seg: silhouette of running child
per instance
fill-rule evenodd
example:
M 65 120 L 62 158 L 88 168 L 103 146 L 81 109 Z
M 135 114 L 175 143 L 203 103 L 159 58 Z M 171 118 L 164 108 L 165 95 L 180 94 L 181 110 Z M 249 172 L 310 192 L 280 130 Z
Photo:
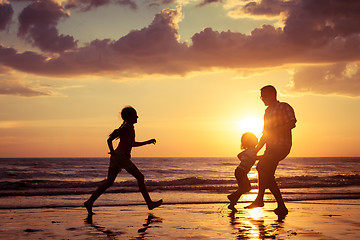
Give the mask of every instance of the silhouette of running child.
M 113 184 L 119 172 L 124 169 L 137 179 L 138 185 L 143 197 L 147 204 L 149 210 L 159 207 L 162 203 L 162 199 L 158 201 L 154 202 L 151 199 L 145 185 L 144 176 L 131 160 L 130 161 L 132 147 L 137 147 L 149 144 L 155 144 L 157 140 L 153 139 L 142 142 L 135 142 L 135 134 L 134 125 L 137 121 L 138 117 L 135 109 L 129 106 L 122 109 L 121 114 L 123 121 L 122 125 L 117 129 L 112 132 L 107 140 L 107 142 L 111 155 L 107 178 L 101 183 L 88 200 L 84 202 L 84 204 L 90 216 L 93 214 L 92 209 L 94 203 L 105 191 L 108 188 Z M 115 151 L 112 142 L 112 141 L 120 137 L 120 141 Z
M 228 208 L 234 212 L 237 211 L 235 207 L 236 204 L 241 195 L 251 190 L 251 185 L 247 175 L 254 164 L 257 156 L 257 152 L 255 148 L 258 143 L 258 139 L 252 132 L 247 132 L 242 135 L 241 140 L 241 149 L 245 149 L 241 152 L 237 156 L 240 161 L 239 166 L 235 170 L 235 175 L 238 185 L 238 189 L 233 193 L 227 196 L 230 201 Z

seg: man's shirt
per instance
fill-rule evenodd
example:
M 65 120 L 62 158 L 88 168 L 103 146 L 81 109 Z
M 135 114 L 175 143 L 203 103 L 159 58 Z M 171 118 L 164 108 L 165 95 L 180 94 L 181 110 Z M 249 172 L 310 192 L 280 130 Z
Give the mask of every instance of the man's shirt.
M 266 148 L 279 147 L 291 147 L 292 143 L 292 138 L 291 129 L 284 131 L 279 131 L 279 128 L 292 121 L 296 122 L 295 114 L 293 109 L 288 103 L 282 102 L 277 101 L 277 103 L 273 105 L 268 107 L 265 111 L 264 118 L 264 128 L 263 133 L 265 137 L 266 141 Z

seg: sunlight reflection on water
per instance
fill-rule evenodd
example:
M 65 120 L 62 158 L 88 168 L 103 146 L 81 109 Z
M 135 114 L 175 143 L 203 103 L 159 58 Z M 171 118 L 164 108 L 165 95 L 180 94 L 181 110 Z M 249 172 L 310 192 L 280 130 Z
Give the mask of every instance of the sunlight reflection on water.
M 283 227 L 282 226 L 282 222 L 275 218 L 269 218 L 268 213 L 261 208 L 254 209 L 249 209 L 242 212 L 229 215 L 230 219 L 230 223 L 233 228 L 237 230 L 237 239 L 248 239 L 255 240 L 266 239 L 270 238 L 271 239 L 275 239 Z

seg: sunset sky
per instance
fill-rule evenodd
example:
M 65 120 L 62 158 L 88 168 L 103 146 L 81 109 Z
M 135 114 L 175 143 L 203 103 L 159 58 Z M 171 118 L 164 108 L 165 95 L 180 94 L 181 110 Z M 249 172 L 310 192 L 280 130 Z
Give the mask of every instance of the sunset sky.
M 261 136 L 261 122 L 265 108 L 259 97 L 261 87 L 271 84 L 278 88 L 278 100 L 287 102 L 294 108 L 298 123 L 293 132 L 293 147 L 290 157 L 360 156 L 360 1 L 354 0 L 157 0 L 0 0 L 0 157 L 106 157 L 108 152 L 106 141 L 108 134 L 122 123 L 118 114 L 124 106 L 131 105 L 138 111 L 139 119 L 135 127 L 138 141 L 156 138 L 157 144 L 134 149 L 133 156 L 166 157 L 232 157 L 240 151 L 240 137 L 243 132 L 250 130 Z

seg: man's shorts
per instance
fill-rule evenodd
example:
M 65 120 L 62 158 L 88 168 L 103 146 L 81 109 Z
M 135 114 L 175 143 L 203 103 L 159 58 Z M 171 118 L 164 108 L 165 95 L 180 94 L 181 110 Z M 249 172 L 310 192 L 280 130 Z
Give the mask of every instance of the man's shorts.
M 287 148 L 266 148 L 266 149 L 262 157 L 259 161 L 256 168 L 258 172 L 261 171 L 265 171 L 266 173 L 270 173 L 274 175 L 279 162 L 285 158 L 290 152 L 290 148 L 285 147 Z
M 128 169 L 134 166 L 135 166 L 130 159 L 132 155 L 124 153 L 120 152 L 121 153 L 112 154 L 110 158 L 110 163 L 109 168 L 119 171 L 122 169 Z

